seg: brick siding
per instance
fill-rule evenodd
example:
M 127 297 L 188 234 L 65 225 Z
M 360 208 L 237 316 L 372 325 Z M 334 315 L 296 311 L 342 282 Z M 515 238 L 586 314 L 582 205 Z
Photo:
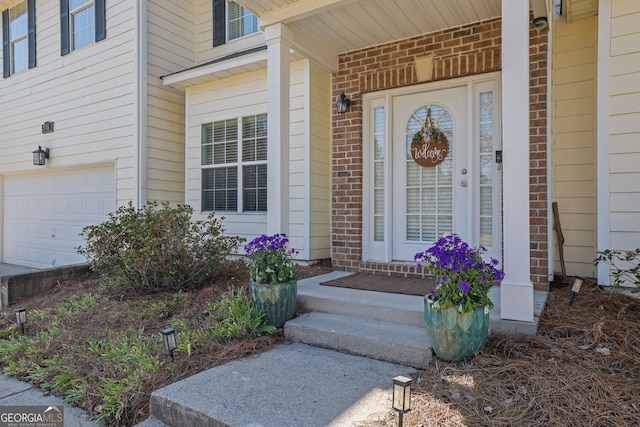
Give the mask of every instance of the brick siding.
M 346 53 L 339 57 L 339 69 L 333 74 L 333 100 L 344 92 L 353 102 L 347 114 L 333 116 L 332 177 L 332 260 L 334 268 L 346 271 L 359 271 L 378 274 L 405 276 L 420 274 L 413 264 L 362 262 L 363 168 L 362 133 L 363 120 L 362 93 L 418 84 L 414 67 L 414 59 L 433 53 L 434 57 L 432 81 L 442 80 L 501 70 L 501 19 L 492 20 L 461 26 L 400 41 Z M 537 289 L 548 289 L 547 234 L 548 230 L 547 173 L 547 32 L 530 27 L 530 120 L 531 132 L 530 149 L 531 169 L 530 173 L 531 229 L 531 279 Z

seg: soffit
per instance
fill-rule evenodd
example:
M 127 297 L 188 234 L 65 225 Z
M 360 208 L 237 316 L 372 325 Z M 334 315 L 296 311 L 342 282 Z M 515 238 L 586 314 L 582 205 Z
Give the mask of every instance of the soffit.
M 279 22 L 294 25 L 338 54 L 390 42 L 500 16 L 501 10 L 501 0 L 235 0 L 239 4 L 248 9 L 259 17 L 261 26 L 267 26 Z

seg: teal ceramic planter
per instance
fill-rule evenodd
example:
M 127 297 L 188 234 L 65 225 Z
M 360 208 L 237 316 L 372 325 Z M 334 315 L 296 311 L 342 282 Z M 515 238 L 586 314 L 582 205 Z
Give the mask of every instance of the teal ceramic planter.
M 456 308 L 434 311 L 425 297 L 424 308 L 424 318 L 429 339 L 436 356 L 445 361 L 455 361 L 468 360 L 475 356 L 486 343 L 488 334 L 490 320 L 489 311 L 482 307 L 477 307 L 471 312 L 462 314 Z
M 295 313 L 297 296 L 297 282 L 291 283 L 284 283 L 272 285 L 260 284 L 251 281 L 250 286 L 250 296 L 253 303 L 259 311 L 265 315 L 265 322 L 277 328 L 281 328 L 287 320 L 292 319 Z

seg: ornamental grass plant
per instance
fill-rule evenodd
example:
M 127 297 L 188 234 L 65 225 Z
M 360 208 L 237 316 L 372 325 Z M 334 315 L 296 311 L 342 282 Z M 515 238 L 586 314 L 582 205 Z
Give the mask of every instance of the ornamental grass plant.
M 275 234 L 270 236 L 264 235 L 255 238 L 245 246 L 245 252 L 248 257 L 249 271 L 251 280 L 259 284 L 269 284 L 273 285 L 281 283 L 295 283 L 297 279 L 293 258 L 299 253 L 296 250 L 287 248 L 289 240 L 285 234 Z
M 488 295 L 490 284 L 503 281 L 504 272 L 498 268 L 499 261 L 493 258 L 488 262 L 483 259 L 483 254 L 487 249 L 481 246 L 472 247 L 456 234 L 451 234 L 441 238 L 431 247 L 425 251 L 417 253 L 414 258 L 419 270 L 426 269 L 428 274 L 434 279 L 437 287 L 426 296 L 427 301 L 435 311 L 456 307 L 462 313 L 472 312 L 475 307 L 482 306 L 488 309 L 493 308 L 493 304 Z

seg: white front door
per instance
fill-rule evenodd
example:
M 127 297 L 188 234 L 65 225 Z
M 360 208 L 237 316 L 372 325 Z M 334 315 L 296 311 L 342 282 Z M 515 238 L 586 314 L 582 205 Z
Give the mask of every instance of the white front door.
M 468 133 L 469 112 L 467 85 L 456 87 L 397 96 L 393 98 L 393 122 L 392 143 L 393 169 L 391 189 L 392 205 L 392 246 L 393 260 L 403 261 L 412 259 L 417 252 L 423 251 L 442 235 L 455 232 L 466 240 L 471 239 L 469 215 L 473 215 L 472 197 L 473 191 L 469 177 L 473 176 L 473 168 L 468 160 L 472 147 L 472 139 Z M 436 127 L 445 134 L 450 148 L 443 162 L 436 166 L 424 167 L 415 162 L 409 150 L 414 134 L 420 130 L 429 111 Z

